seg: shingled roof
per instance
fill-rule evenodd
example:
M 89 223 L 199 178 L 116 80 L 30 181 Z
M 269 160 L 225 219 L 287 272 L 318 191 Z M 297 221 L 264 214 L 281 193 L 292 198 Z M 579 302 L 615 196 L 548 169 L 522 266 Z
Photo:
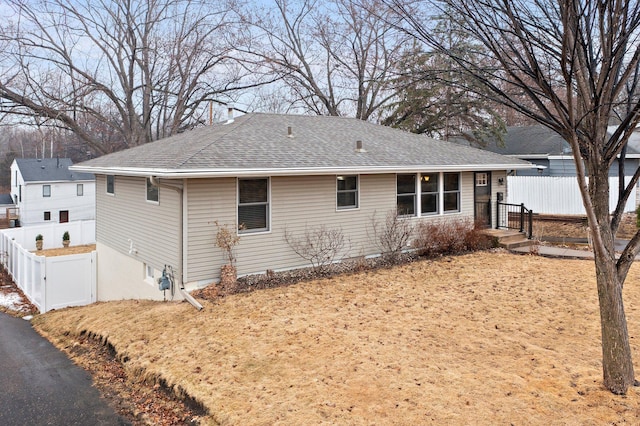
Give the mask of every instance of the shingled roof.
M 52 158 L 44 159 L 22 158 L 17 158 L 15 160 L 25 182 L 39 182 L 82 181 L 93 180 L 96 178 L 92 174 L 68 170 L 74 163 L 68 158 Z
M 430 138 L 351 118 L 253 113 L 241 116 L 230 122 L 199 128 L 161 140 L 87 161 L 74 166 L 73 170 L 104 174 L 141 175 L 154 175 L 162 177 L 194 177 L 254 175 L 258 174 L 281 175 L 339 173 L 377 173 L 403 171 L 484 170 L 532 168 L 530 163 L 489 152 Z M 360 140 L 363 149 L 356 149 Z
M 552 156 L 572 155 L 571 149 L 568 143 L 556 132 L 542 125 L 520 126 L 507 127 L 503 142 L 494 139 L 487 141 L 486 145 L 480 148 L 486 150 L 504 155 L 528 159 L 541 158 L 545 158 Z M 634 133 L 630 139 L 628 145 L 627 156 L 629 157 L 640 154 L 640 135 Z M 477 146 L 476 144 L 463 139 L 459 139 L 455 142 L 465 145 Z M 609 129 L 610 136 L 614 131 L 615 127 Z

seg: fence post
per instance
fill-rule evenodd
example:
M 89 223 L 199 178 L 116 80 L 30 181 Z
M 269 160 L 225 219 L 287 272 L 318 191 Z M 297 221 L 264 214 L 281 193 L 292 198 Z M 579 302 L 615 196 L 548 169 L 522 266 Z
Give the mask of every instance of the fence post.
M 532 237 L 532 230 L 533 226 L 532 225 L 533 216 L 533 212 L 534 211 L 530 210 L 528 212 L 529 217 L 528 232 L 528 239 L 531 239 Z
M 496 228 L 494 229 L 499 229 L 500 227 L 500 201 L 496 201 Z

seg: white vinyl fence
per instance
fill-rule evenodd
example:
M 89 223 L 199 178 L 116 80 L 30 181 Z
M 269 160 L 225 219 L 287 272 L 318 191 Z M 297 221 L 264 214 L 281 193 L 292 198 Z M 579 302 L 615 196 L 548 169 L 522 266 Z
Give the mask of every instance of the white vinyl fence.
M 584 215 L 586 214 L 577 182 L 576 177 L 564 176 L 560 177 L 546 176 L 507 176 L 507 202 L 514 204 L 523 204 L 535 213 L 550 214 Z M 610 211 L 614 211 L 618 200 L 618 177 L 610 177 L 609 184 L 611 189 L 609 200 Z M 633 191 L 626 203 L 625 211 L 635 211 L 636 205 L 636 191 Z
M 36 250 L 35 237 L 40 233 L 43 237 L 43 249 L 59 248 L 62 247 L 62 237 L 65 232 L 69 232 L 71 245 L 76 245 L 95 244 L 96 240 L 95 224 L 95 220 L 86 220 L 84 221 L 76 221 L 65 223 L 55 223 L 6 229 L 1 231 L 15 239 L 20 245 L 28 250 Z
M 73 229 L 72 222 L 57 226 L 65 229 L 44 229 L 40 227 L 27 227 L 0 231 L 0 262 L 7 270 L 16 284 L 42 313 L 55 309 L 71 306 L 80 306 L 96 302 L 96 252 L 81 254 L 50 257 L 39 256 L 31 252 L 20 244 L 18 237 L 26 237 L 25 244 L 29 245 L 28 241 L 33 241 L 32 250 L 35 250 L 35 235 L 49 231 L 51 236 L 60 233 L 60 242 L 58 246 L 62 246 L 61 240 L 64 230 L 68 230 L 74 242 L 72 228 L 79 239 L 83 231 L 81 226 Z M 87 236 L 92 233 L 84 230 L 86 239 L 77 240 L 74 245 L 95 243 L 95 231 L 93 231 L 93 241 Z M 50 228 L 49 224 L 44 226 Z

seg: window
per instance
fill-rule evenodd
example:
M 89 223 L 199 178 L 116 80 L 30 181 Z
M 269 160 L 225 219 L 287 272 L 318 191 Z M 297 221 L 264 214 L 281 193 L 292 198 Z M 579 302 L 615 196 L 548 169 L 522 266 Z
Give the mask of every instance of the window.
M 486 173 L 476 173 L 476 186 L 487 186 L 488 184 L 488 174 Z
M 83 184 L 77 184 L 77 196 L 83 196 Z
M 337 209 L 349 209 L 358 207 L 358 175 L 350 175 L 348 176 L 337 176 Z
M 50 221 L 51 219 L 51 212 L 49 211 L 45 211 L 44 214 L 44 221 Z
M 18 196 L 20 203 L 22 200 L 22 185 L 19 185 L 19 198 Z
M 146 178 L 146 200 L 152 202 L 158 203 L 159 199 L 159 189 L 157 186 L 153 185 L 150 179 L 151 178 Z
M 51 195 L 51 186 L 49 185 L 43 185 L 42 190 L 43 188 L 43 197 L 50 197 Z
M 269 178 L 259 178 L 257 179 L 238 179 L 238 220 L 239 232 L 264 231 L 269 230 Z
M 69 211 L 67 210 L 62 210 L 60 211 L 59 212 L 59 223 L 65 223 L 69 222 Z
M 416 212 L 416 174 L 397 174 L 397 209 L 398 215 L 405 216 L 415 216 Z
M 114 195 L 115 193 L 115 176 L 111 175 L 107 175 L 106 178 L 106 190 L 107 194 L 111 194 Z
M 151 283 L 154 284 L 154 270 L 153 266 L 149 265 L 150 264 L 145 264 L 144 272 L 146 281 Z
M 421 214 L 427 215 L 430 214 L 437 214 L 439 211 L 439 173 L 429 173 L 427 174 L 422 174 L 420 179 L 421 187 Z
M 444 190 L 443 194 L 444 204 L 444 212 L 456 212 L 460 211 L 460 173 L 443 173 Z

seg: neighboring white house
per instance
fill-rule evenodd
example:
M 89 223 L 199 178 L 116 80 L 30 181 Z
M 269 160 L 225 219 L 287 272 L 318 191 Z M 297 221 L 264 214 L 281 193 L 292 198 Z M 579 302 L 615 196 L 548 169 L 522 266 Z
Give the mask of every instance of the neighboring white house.
M 52 159 L 15 159 L 11 166 L 11 194 L 18 210 L 20 226 L 48 223 L 63 223 L 71 221 L 95 219 L 95 177 L 91 174 L 68 170 L 73 163 L 69 158 Z

